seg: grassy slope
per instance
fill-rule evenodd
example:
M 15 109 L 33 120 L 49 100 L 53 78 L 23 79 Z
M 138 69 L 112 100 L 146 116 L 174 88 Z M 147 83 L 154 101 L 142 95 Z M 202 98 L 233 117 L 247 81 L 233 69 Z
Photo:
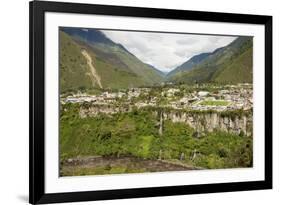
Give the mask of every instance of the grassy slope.
M 141 78 L 135 74 L 127 71 L 121 70 L 117 67 L 113 66 L 99 58 L 95 58 L 94 63 L 95 67 L 101 78 L 101 82 L 104 87 L 105 88 L 109 88 L 113 89 L 120 88 L 125 88 L 137 86 L 143 84 L 143 82 Z
M 159 82 L 163 81 L 163 76 L 161 75 L 155 70 L 145 64 L 135 57 L 136 56 L 126 54 L 124 53 L 119 53 L 118 55 L 123 61 L 126 64 L 136 73 L 144 78 L 147 83 L 151 85 L 155 84 L 159 84 Z
M 169 80 L 177 82 L 182 82 L 189 83 L 200 82 L 198 83 L 204 82 L 208 82 L 212 80 L 212 77 L 216 70 L 223 68 L 229 61 L 231 53 L 223 52 L 219 53 L 211 56 L 201 63 L 197 64 L 194 68 L 188 71 L 185 71 L 177 73 L 173 76 L 171 76 Z
M 132 72 L 141 77 L 144 83 L 142 84 L 153 85 L 154 83 L 158 83 L 162 81 L 163 81 L 163 75 L 159 73 L 160 72 L 156 70 L 142 62 L 137 58 L 133 55 L 122 49 L 118 46 L 107 46 L 103 44 L 94 44 L 96 45 L 92 45 L 95 49 L 101 51 L 98 53 L 110 54 L 115 56 L 115 59 L 119 59 L 122 63 L 126 65 L 128 70 Z
M 140 86 L 148 84 L 152 84 L 152 82 L 143 78 L 127 68 L 125 63 L 120 62 L 115 64 L 116 59 L 111 58 L 111 60 L 103 59 L 106 57 L 101 58 L 97 55 L 93 49 L 80 43 L 75 41 L 67 34 L 60 32 L 60 82 L 61 92 L 80 89 L 81 90 L 85 89 L 88 90 L 94 89 L 96 85 L 93 81 L 90 70 L 83 55 L 81 53 L 82 48 L 86 49 L 90 56 L 91 56 L 96 70 L 101 79 L 101 83 L 104 88 L 109 88 L 113 89 L 120 88 L 124 88 Z M 128 64 L 132 65 L 133 63 L 130 58 L 123 54 L 119 54 L 124 60 Z M 135 68 L 138 69 L 140 65 L 136 62 Z M 159 80 L 158 75 L 152 78 Z M 151 71 L 147 71 L 148 74 Z
M 185 72 L 177 73 L 173 76 L 170 77 L 170 81 L 190 83 L 199 82 L 199 83 L 208 82 L 234 83 L 245 82 L 252 82 L 252 39 L 250 38 L 247 39 L 239 38 L 228 46 L 215 53 L 189 71 Z
M 68 90 L 75 90 L 81 88 L 85 88 L 87 89 L 92 88 L 93 84 L 90 75 L 90 71 L 88 67 L 85 59 L 81 53 L 79 45 L 74 42 L 73 41 L 68 35 L 62 32 L 60 32 L 60 63 L 59 61 L 60 69 L 60 86 L 61 92 L 64 92 Z
M 246 83 L 244 82 L 252 83 L 252 78 L 253 72 L 252 68 L 253 64 L 252 60 L 253 52 L 252 48 L 250 48 L 243 53 L 228 66 L 224 69 L 222 71 L 218 71 L 214 76 L 214 81 L 222 83 Z

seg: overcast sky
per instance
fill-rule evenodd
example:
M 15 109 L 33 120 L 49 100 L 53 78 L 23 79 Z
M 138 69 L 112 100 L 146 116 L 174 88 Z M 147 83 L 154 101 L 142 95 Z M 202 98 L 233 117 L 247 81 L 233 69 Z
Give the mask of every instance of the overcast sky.
M 193 56 L 205 52 L 211 52 L 218 48 L 226 45 L 233 41 L 237 37 L 203 35 L 159 33 L 142 32 L 122 31 L 105 31 L 104 29 L 103 33 L 113 41 L 121 44 L 128 50 L 144 62 L 152 65 L 161 71 L 168 72 L 180 65 L 186 61 Z

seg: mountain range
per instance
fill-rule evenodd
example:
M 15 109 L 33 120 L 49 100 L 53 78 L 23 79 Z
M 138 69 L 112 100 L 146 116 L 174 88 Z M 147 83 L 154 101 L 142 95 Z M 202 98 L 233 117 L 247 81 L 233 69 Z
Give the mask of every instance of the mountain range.
M 89 90 L 97 88 L 114 89 L 157 85 L 166 81 L 176 83 L 192 83 L 197 82 L 201 83 L 208 82 L 229 83 L 252 82 L 252 37 L 239 37 L 227 46 L 217 49 L 213 52 L 207 53 L 203 53 L 194 56 L 170 72 L 166 74 L 158 70 L 151 65 L 144 63 L 129 51 L 122 45 L 114 42 L 99 30 L 79 28 L 60 27 L 59 36 L 59 41 L 60 45 L 59 49 L 60 79 L 60 86 L 61 92 L 80 90 Z
M 189 60 L 178 67 L 168 74 L 168 80 L 173 82 L 192 83 L 198 83 L 211 82 L 235 84 L 236 83 L 252 83 L 252 68 L 253 64 L 252 60 L 253 52 L 253 44 L 252 37 L 246 37 L 242 36 L 237 38 L 227 46 L 216 49 L 214 52 L 201 54 L 193 57 Z
M 145 64 L 121 45 L 114 42 L 108 38 L 100 31 L 93 29 L 65 28 L 60 28 L 60 84 L 61 92 L 80 89 L 103 88 L 109 88 L 113 89 L 144 86 L 151 86 L 163 81 L 163 74 L 152 66 Z M 97 82 L 97 79 L 100 79 L 100 86 Z
M 211 53 L 202 53 L 197 55 L 196 55 L 192 57 L 187 61 L 182 64 L 171 71 L 166 75 L 168 76 L 172 76 L 177 73 L 186 71 L 191 70 L 192 70 L 193 67 L 201 62 L 208 57 Z

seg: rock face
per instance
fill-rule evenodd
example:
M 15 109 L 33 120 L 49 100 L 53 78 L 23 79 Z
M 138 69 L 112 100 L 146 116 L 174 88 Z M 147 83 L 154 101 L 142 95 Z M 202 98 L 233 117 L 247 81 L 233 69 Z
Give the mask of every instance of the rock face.
M 219 112 L 214 111 L 210 112 L 196 112 L 180 110 L 171 110 L 167 111 L 163 110 L 157 111 L 153 111 L 155 118 L 159 120 L 159 134 L 162 135 L 163 129 L 163 124 L 165 120 L 170 120 L 175 123 L 179 122 L 184 123 L 195 129 L 197 133 L 211 132 L 216 131 L 222 131 L 230 133 L 239 134 L 243 134 L 247 136 L 252 136 L 252 112 L 250 111 L 242 113 L 235 113 Z M 114 114 L 120 112 L 128 112 L 132 111 L 132 107 L 126 106 L 98 105 L 100 106 L 95 105 L 95 106 L 80 107 L 79 114 L 81 118 L 90 117 L 97 117 L 100 113 L 107 114 Z
M 170 120 L 173 122 L 179 122 L 184 123 L 195 129 L 198 133 L 205 132 L 222 131 L 237 134 L 244 134 L 248 136 L 252 135 L 252 115 L 248 114 L 244 114 L 236 115 L 233 114 L 228 116 L 223 113 L 218 112 L 204 113 L 182 112 L 175 112 L 171 111 L 163 114 L 165 120 Z

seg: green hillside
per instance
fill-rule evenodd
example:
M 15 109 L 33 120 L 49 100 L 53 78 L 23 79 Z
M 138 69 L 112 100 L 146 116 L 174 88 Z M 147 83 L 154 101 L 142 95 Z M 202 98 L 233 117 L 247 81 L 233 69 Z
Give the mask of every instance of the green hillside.
M 139 59 L 129 52 L 119 45 L 109 46 L 105 44 L 95 43 L 97 44 L 91 44 L 91 48 L 96 52 L 99 57 L 115 63 L 122 64 L 123 69 L 125 69 L 133 73 L 142 78 L 144 85 L 151 85 L 156 84 L 162 81 L 163 81 L 163 75 L 160 74 L 159 71 L 148 65 L 139 60 Z
M 60 30 L 60 88 L 62 93 L 68 91 L 104 89 L 115 89 L 157 85 L 164 81 L 189 84 L 196 83 L 214 82 L 223 83 L 252 83 L 252 62 L 253 54 L 252 45 L 253 47 L 252 37 L 239 37 L 227 46 L 217 49 L 211 53 L 203 53 L 193 57 L 166 76 L 152 66 L 144 63 L 131 53 L 124 47 L 120 44 L 113 42 L 100 31 L 95 29 L 91 29 L 86 32 L 78 28 L 64 28 Z
M 231 64 L 220 71 L 218 71 L 215 73 L 213 78 L 215 82 L 224 83 L 234 83 L 232 84 L 239 83 L 252 83 L 253 69 L 252 71 L 253 64 L 252 60 L 253 56 L 253 50 L 254 49 L 250 48 L 236 58 Z
M 98 84 L 85 57 L 82 53 L 83 49 L 90 57 L 97 76 L 99 77 L 102 88 L 109 89 L 126 88 L 151 85 L 158 83 L 164 78 L 159 73 L 152 68 L 138 60 L 136 57 L 115 45 L 107 46 L 103 44 L 88 45 L 87 43 L 79 41 L 73 38 L 64 32 L 60 31 L 60 86 L 61 92 L 83 90 L 91 90 L 99 88 Z
M 216 50 L 200 63 L 196 65 L 188 71 L 176 73 L 167 79 L 170 81 L 188 83 L 194 83 L 196 82 L 200 83 L 209 82 L 232 83 L 252 82 L 252 37 L 239 37 L 227 46 Z
M 135 74 L 131 72 L 126 71 L 119 67 L 114 66 L 106 62 L 98 57 L 96 57 L 95 60 L 95 66 L 98 72 L 101 77 L 101 81 L 104 87 L 105 88 L 109 88 L 113 89 L 120 88 L 125 88 L 139 86 L 145 84 L 145 83 L 140 77 Z
M 60 74 L 60 88 L 61 92 L 69 91 L 73 90 L 82 89 L 89 89 L 93 87 L 93 83 L 90 76 L 90 71 L 88 67 L 85 59 L 81 53 L 81 47 L 72 40 L 66 33 L 60 32 L 60 53 L 59 51 L 60 56 L 59 60 L 60 70 L 59 68 Z

